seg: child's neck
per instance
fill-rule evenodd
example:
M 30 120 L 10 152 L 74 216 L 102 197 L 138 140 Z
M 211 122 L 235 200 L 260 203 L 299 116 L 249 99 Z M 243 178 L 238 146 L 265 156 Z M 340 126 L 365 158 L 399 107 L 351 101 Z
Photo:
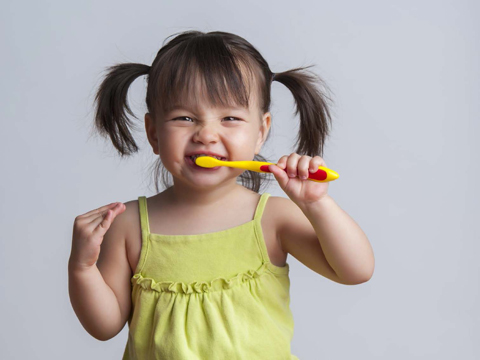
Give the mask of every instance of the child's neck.
M 225 183 L 225 184 L 217 186 L 213 189 L 201 190 L 189 187 L 189 188 L 180 185 L 174 185 L 163 192 L 164 199 L 170 204 L 175 204 L 175 206 L 183 207 L 183 206 L 203 208 L 211 206 L 213 207 L 217 207 L 224 203 L 231 203 L 230 200 L 237 199 L 245 194 L 251 194 L 252 191 L 236 183 Z

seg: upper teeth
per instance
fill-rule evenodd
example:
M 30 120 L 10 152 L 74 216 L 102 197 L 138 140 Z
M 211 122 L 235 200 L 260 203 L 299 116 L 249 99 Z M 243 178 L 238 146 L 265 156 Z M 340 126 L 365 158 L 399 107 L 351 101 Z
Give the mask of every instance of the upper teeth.
M 201 154 L 195 154 L 197 155 L 193 155 L 190 157 L 194 160 L 197 160 L 195 159 L 201 156 L 208 156 L 213 157 L 220 160 L 223 158 L 218 156 L 213 155 Z

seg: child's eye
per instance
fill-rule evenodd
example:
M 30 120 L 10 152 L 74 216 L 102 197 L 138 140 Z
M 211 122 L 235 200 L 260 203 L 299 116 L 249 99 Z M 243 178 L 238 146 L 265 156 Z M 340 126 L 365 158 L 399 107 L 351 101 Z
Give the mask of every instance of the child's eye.
M 184 117 L 179 117 L 172 119 L 174 120 L 187 119 L 191 119 L 190 117 L 182 116 Z M 241 119 L 234 117 L 226 117 L 223 119 L 234 119 L 234 121 L 241 121 Z

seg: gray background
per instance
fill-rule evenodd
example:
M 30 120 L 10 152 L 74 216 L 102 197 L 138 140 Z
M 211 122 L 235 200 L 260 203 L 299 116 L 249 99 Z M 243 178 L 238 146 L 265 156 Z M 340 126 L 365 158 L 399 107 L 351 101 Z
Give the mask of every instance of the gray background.
M 1 179 L 0 320 L 0 359 L 120 359 L 126 342 L 128 328 L 106 343 L 94 339 L 82 327 L 71 307 L 68 294 L 67 269 L 74 217 L 115 200 L 124 202 L 155 193 L 149 167 L 155 159 L 143 131 L 135 134 L 142 151 L 122 162 L 110 143 L 89 134 L 93 116 L 93 96 L 106 66 L 121 62 L 138 62 L 150 65 L 166 36 L 189 29 L 233 32 L 247 39 L 264 55 L 274 73 L 312 63 L 334 92 L 333 131 L 323 155 L 328 166 L 340 173 L 340 179 L 329 186 L 329 194 L 365 231 L 374 249 L 376 261 L 375 275 L 369 282 L 356 286 L 343 286 L 318 275 L 290 256 L 291 304 L 296 326 L 291 351 L 301 359 L 476 359 L 480 358 L 478 230 L 479 204 L 479 131 L 480 99 L 478 2 L 472 1 L 294 1 L 199 1 L 177 2 L 88 1 L 76 2 L 52 1 L 3 1 L 0 16 L 2 57 L 0 156 Z M 281 84 L 273 82 L 273 134 L 262 153 L 275 159 L 292 152 L 298 126 L 292 94 Z M 145 77 L 141 77 L 130 87 L 129 100 L 143 130 Z M 268 192 L 287 197 L 274 180 Z

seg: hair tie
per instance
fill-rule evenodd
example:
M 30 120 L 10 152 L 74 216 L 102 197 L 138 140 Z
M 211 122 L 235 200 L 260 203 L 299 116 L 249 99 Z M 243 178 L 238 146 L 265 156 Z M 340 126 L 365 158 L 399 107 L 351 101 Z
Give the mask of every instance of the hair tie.
M 271 82 L 272 81 L 273 83 L 274 79 L 274 78 L 276 74 L 272 72 Z

